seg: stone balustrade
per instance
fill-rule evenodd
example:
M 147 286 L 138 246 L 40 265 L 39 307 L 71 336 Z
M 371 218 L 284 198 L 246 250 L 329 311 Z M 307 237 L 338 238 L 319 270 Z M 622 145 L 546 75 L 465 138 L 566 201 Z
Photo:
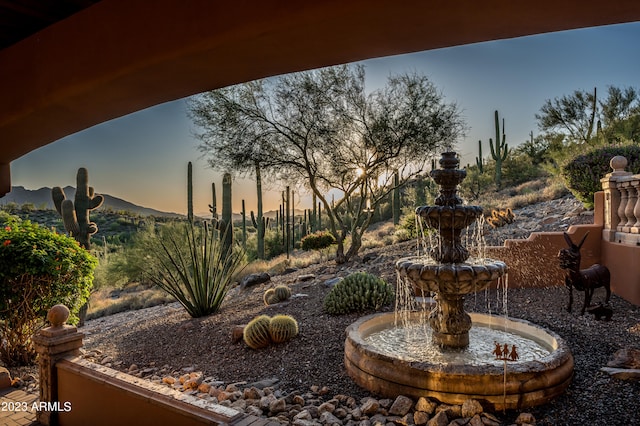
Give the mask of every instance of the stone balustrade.
M 632 245 L 640 245 L 640 174 L 634 175 L 630 172 L 625 171 L 627 164 L 627 158 L 620 156 L 612 158 L 610 164 L 613 171 L 601 179 L 603 190 L 605 194 L 605 206 L 603 238 L 606 241 Z

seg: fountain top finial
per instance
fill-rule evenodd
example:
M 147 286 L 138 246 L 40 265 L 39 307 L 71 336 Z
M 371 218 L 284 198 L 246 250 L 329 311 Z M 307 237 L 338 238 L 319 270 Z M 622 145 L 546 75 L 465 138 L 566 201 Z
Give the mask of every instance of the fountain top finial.
M 439 162 L 441 169 L 432 170 L 430 174 L 433 179 L 440 187 L 440 195 L 435 199 L 435 204 L 439 206 L 453 206 L 462 204 L 462 200 L 457 194 L 457 187 L 463 180 L 466 176 L 466 171 L 458 168 L 459 164 L 459 160 L 456 152 L 449 151 L 442 153 Z

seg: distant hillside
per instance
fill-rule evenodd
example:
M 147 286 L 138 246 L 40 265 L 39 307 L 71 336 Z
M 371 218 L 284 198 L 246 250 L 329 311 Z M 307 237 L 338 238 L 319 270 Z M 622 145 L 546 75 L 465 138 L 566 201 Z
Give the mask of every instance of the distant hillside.
M 51 188 L 44 187 L 37 190 L 28 190 L 21 186 L 13 186 L 11 192 L 0 199 L 0 206 L 13 202 L 19 206 L 26 203 L 31 203 L 37 208 L 54 209 L 51 193 Z M 122 199 L 108 195 L 109 194 L 99 193 L 104 196 L 105 201 L 100 209 L 108 210 L 109 209 L 116 211 L 127 211 L 145 216 L 170 217 L 181 217 L 184 216 L 176 213 L 164 212 L 150 208 L 142 207 Z M 73 199 L 75 195 L 75 188 L 68 186 L 64 188 L 65 195 L 69 199 Z

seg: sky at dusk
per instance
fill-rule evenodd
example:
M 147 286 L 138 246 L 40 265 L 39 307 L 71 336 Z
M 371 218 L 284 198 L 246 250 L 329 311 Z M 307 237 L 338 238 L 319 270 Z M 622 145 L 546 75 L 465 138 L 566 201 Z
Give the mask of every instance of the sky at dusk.
M 599 95 L 604 96 L 608 85 L 640 88 L 640 23 L 618 25 L 569 31 L 454 47 L 362 61 L 366 68 L 368 91 L 383 86 L 388 75 L 409 72 L 425 74 L 442 92 L 447 102 L 455 102 L 461 110 L 469 129 L 465 138 L 458 141 L 456 149 L 462 156 L 462 164 L 474 163 L 478 148 L 478 140 L 482 140 L 485 157 L 489 152 L 488 139 L 494 136 L 493 114 L 496 109 L 505 121 L 506 140 L 511 147 L 529 139 L 530 132 L 538 133 L 535 115 L 547 99 L 553 99 L 577 90 L 592 90 L 597 86 Z M 12 163 L 12 184 L 30 189 L 45 187 L 74 185 L 77 167 L 88 167 L 91 183 L 97 193 L 106 193 L 143 206 L 170 212 L 186 213 L 186 178 L 188 161 L 194 162 L 194 201 L 196 213 L 206 214 L 211 198 L 211 183 L 215 181 L 220 197 L 222 177 L 211 170 L 197 149 L 199 142 L 192 136 L 196 129 L 187 116 L 187 102 L 183 99 L 163 104 L 104 123 L 69 136 L 23 156 Z M 248 180 L 235 179 L 233 187 L 234 212 L 239 212 L 242 198 L 246 200 L 247 210 L 256 210 L 255 182 Z M 265 210 L 278 209 L 282 187 L 277 181 L 265 184 Z M 295 208 L 310 208 L 310 202 L 303 197 Z

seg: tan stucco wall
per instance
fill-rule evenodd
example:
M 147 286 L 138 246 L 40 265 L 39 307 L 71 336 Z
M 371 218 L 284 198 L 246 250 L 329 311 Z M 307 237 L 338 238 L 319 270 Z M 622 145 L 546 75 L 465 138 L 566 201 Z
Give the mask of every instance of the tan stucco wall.
M 508 277 L 508 286 L 512 288 L 533 287 L 544 287 L 560 285 L 564 285 L 564 272 L 560 269 L 557 255 L 560 249 L 568 247 L 561 232 L 549 232 L 545 233 L 532 233 L 528 239 L 522 240 L 507 240 L 503 247 L 487 247 L 487 253 L 489 257 L 504 261 L 509 266 Z M 602 227 L 597 225 L 580 225 L 570 227 L 568 232 L 573 241 L 578 242 L 586 232 L 590 232 L 581 250 L 582 256 L 582 269 L 600 261 L 600 241 Z
M 613 293 L 636 305 L 640 305 L 640 246 L 603 241 L 602 234 L 604 223 L 604 192 L 595 193 L 594 224 L 572 226 L 567 230 L 573 242 L 578 242 L 586 232 L 590 232 L 582 248 L 581 269 L 583 269 L 597 263 L 607 266 L 611 274 L 611 288 Z M 545 233 L 532 233 L 528 239 L 520 240 L 506 240 L 504 247 L 487 247 L 487 256 L 504 261 L 509 266 L 508 283 L 510 288 L 542 287 L 564 285 L 564 273 L 559 267 L 557 256 L 559 250 L 568 247 L 561 232 L 549 232 Z
M 636 305 L 640 305 L 640 247 L 610 242 L 602 241 L 602 263 L 609 268 L 611 275 L 611 286 L 613 293 L 618 295 L 630 302 Z
M 502 247 L 487 247 L 487 253 L 489 257 L 504 261 L 509 266 L 508 279 L 508 284 L 510 288 L 533 287 L 542 287 L 564 285 L 564 272 L 560 269 L 557 255 L 560 249 L 568 247 L 562 232 L 537 232 L 531 234 L 528 239 L 518 240 L 507 240 Z M 595 193 L 594 224 L 571 226 L 567 231 L 571 238 L 576 243 L 580 241 L 586 232 L 590 233 L 581 249 L 581 268 L 586 268 L 596 263 L 601 263 L 601 238 L 604 219 L 604 192 Z

